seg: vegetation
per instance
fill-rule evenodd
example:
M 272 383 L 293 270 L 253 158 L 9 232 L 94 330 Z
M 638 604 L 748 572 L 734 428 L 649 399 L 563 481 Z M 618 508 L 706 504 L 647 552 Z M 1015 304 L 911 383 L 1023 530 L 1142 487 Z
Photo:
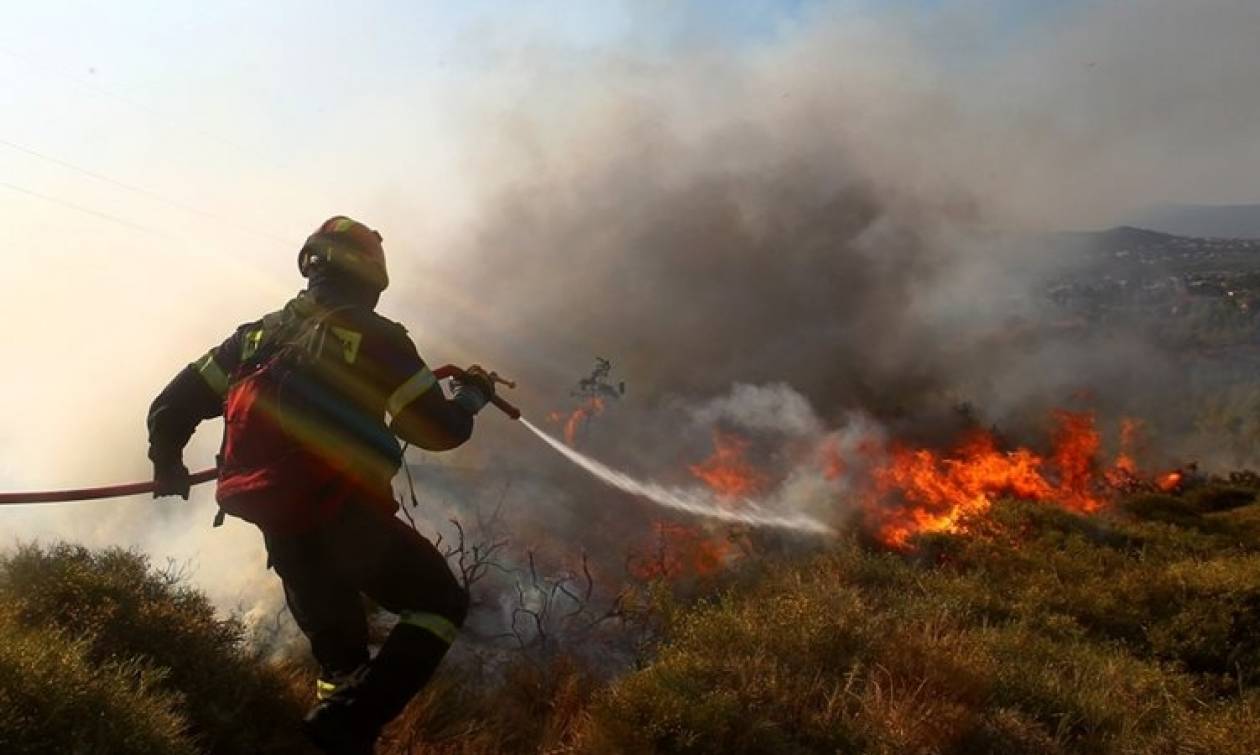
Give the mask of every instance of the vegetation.
M 185 585 L 177 573 L 153 569 L 142 555 L 117 549 L 96 553 L 72 545 L 47 547 L 23 547 L 0 563 L 0 694 L 0 751 L 7 753 L 287 753 L 304 751 L 295 729 L 302 709 L 291 688 L 296 672 L 265 663 L 248 645 L 240 623 L 219 618 L 204 596 Z
M 1127 500 L 1115 516 L 1085 519 L 1042 504 L 1008 502 L 970 525 L 968 534 L 927 537 L 914 558 L 875 553 L 852 541 L 802 566 L 769 568 L 763 580 L 678 616 L 654 664 L 598 694 L 577 743 L 589 751 L 965 753 L 1260 753 L 1260 511 L 1247 491 L 1207 487 L 1184 497 L 1146 496 Z
M 591 752 L 1112 753 L 1260 753 L 1260 507 L 1247 487 L 1206 486 L 1180 496 L 1143 494 L 1123 501 L 1105 516 L 1079 517 L 1042 503 L 1004 502 L 961 534 L 926 536 L 911 554 L 885 553 L 852 538 L 809 556 L 749 559 L 701 602 L 681 603 L 660 585 L 647 588 L 636 604 L 660 623 L 660 641 L 643 667 L 610 682 L 565 656 L 522 656 L 507 668 L 450 667 L 389 731 L 379 751 L 386 753 Z M 0 570 L 0 752 L 9 753 L 209 753 L 306 752 L 289 737 L 309 693 L 310 672 L 265 664 L 246 649 L 238 624 L 216 619 L 202 598 L 133 554 L 61 547 L 21 549 Z

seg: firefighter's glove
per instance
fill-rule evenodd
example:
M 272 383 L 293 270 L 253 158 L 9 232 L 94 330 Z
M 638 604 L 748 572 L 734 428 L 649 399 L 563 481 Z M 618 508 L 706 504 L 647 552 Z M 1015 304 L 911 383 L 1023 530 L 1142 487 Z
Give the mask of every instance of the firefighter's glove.
M 188 499 L 191 487 L 189 471 L 180 458 L 154 461 L 154 486 L 153 497 L 178 496 L 185 500 Z
M 453 400 L 460 405 L 471 414 L 477 414 L 495 394 L 494 382 L 489 373 L 478 365 L 473 365 L 465 370 L 461 376 L 452 380 L 452 387 L 454 391 Z

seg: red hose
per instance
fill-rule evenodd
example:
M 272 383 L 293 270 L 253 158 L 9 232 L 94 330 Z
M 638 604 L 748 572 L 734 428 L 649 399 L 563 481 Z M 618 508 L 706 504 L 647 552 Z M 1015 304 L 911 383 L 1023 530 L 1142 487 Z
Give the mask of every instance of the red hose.
M 0 493 L 0 505 L 49 503 L 91 500 L 136 495 L 153 492 L 154 482 L 147 482 L 68 490 L 12 493 Z M 217 477 L 217 469 L 208 469 L 190 475 L 190 483 L 194 485 L 212 480 Z

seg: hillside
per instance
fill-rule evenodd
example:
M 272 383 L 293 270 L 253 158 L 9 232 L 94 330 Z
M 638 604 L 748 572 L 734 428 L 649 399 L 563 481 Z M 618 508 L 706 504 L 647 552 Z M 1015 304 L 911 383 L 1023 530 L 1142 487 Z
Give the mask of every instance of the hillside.
M 969 533 L 924 539 L 913 557 L 874 553 L 851 541 L 802 565 L 768 570 L 763 578 L 678 617 L 654 664 L 614 685 L 595 705 L 593 740 L 624 751 L 958 753 L 1248 753 L 1260 750 L 1260 553 L 1260 507 L 1237 505 L 1236 493 L 1203 490 L 1185 497 L 1146 496 L 1128 500 L 1112 515 L 1086 520 L 1040 504 L 1005 503 L 989 520 L 971 522 Z
M 561 648 L 490 672 L 465 659 L 445 673 L 388 734 L 384 753 L 462 752 L 1253 753 L 1260 750 L 1260 516 L 1249 476 L 1209 485 L 1175 496 L 1146 494 L 1122 500 L 1102 515 L 1079 517 L 1046 503 L 1006 502 L 954 534 L 921 537 L 907 552 L 891 552 L 851 536 L 812 553 L 788 555 L 772 548 L 702 585 L 647 584 L 625 596 L 624 615 L 656 628 L 639 670 L 608 683 Z M 218 753 L 302 752 L 290 729 L 307 697 L 310 672 L 250 656 L 234 623 L 214 620 L 201 598 L 132 554 L 94 554 L 68 547 L 24 550 L 4 562 L 0 577 L 5 607 L 0 624 L 0 751 L 24 755 L 71 752 Z

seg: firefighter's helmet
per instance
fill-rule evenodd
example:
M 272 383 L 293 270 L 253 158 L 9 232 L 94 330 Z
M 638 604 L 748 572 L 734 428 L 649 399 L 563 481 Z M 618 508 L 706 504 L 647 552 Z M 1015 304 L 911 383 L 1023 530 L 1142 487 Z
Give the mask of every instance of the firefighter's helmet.
M 327 265 L 349 274 L 380 291 L 389 285 L 381 234 L 363 224 L 345 216 L 334 216 L 322 224 L 306 241 L 299 253 L 298 264 L 303 277 L 309 277 L 316 266 Z

